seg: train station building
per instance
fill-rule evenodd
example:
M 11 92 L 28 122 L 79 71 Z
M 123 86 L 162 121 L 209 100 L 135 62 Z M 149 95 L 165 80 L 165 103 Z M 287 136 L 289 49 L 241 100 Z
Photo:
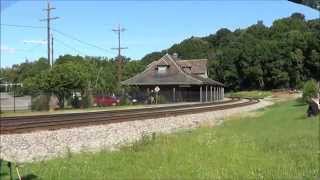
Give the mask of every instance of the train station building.
M 210 102 L 222 100 L 224 97 L 224 84 L 208 78 L 207 68 L 208 64 L 208 59 L 197 59 L 183 60 L 178 58 L 177 54 L 172 55 L 166 54 L 161 58 L 149 64 L 144 71 L 127 80 L 121 82 L 122 85 L 130 86 L 134 86 L 138 88 L 139 92 L 143 93 L 147 96 L 151 93 L 157 92 L 161 98 L 164 98 L 168 102 Z

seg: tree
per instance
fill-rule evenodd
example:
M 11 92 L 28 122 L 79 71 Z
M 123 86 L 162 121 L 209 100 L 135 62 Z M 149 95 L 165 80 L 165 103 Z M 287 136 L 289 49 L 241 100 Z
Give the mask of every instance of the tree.
M 303 89 L 303 100 L 307 102 L 308 102 L 312 99 L 310 98 L 318 97 L 319 93 L 319 87 L 316 81 L 314 80 L 310 80 L 306 82 Z
M 188 59 L 203 58 L 207 58 L 207 53 L 210 47 L 209 43 L 201 38 L 194 37 L 190 37 L 192 38 L 185 40 L 179 44 L 176 44 L 172 46 L 172 47 L 168 49 L 168 53 L 172 54 L 174 53 L 178 53 L 179 57 L 183 59 Z
M 139 61 L 129 61 L 131 62 L 127 62 L 124 66 L 123 77 L 123 79 L 128 79 L 137 74 L 138 73 L 142 72 L 145 68 L 145 65 Z
M 85 91 L 88 87 L 88 79 L 89 81 L 88 75 L 86 72 L 86 67 L 79 63 L 67 62 L 59 64 L 58 64 L 54 66 L 53 67 L 48 73 L 44 74 L 43 75 L 40 81 L 40 89 L 48 93 L 52 93 L 58 97 L 59 101 L 59 105 L 62 109 L 64 106 L 64 100 L 69 97 L 75 92 L 79 92 L 83 95 Z
M 290 85 L 291 87 L 295 87 L 299 86 L 299 84 L 303 78 L 302 71 L 303 73 L 303 62 L 305 58 L 302 51 L 303 50 L 297 49 L 296 50 L 290 53 L 290 67 L 288 71 L 290 79 Z
M 165 56 L 166 50 L 163 51 L 159 52 L 153 52 L 148 54 L 144 56 L 141 60 L 144 65 L 148 65 L 149 64 L 153 61 L 160 59 L 164 54 Z

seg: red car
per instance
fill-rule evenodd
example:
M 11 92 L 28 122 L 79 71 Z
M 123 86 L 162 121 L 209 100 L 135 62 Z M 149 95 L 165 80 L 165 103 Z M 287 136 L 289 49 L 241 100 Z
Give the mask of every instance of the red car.
M 114 106 L 119 104 L 120 102 L 120 101 L 117 97 L 111 96 L 96 96 L 95 98 L 95 102 L 97 105 L 98 106 Z

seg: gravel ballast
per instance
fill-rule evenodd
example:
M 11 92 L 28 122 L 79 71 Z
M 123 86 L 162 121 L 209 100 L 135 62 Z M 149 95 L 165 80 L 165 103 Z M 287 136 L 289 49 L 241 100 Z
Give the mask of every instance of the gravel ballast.
M 144 120 L 102 125 L 82 127 L 67 129 L 63 129 L 52 131 L 42 131 L 23 134 L 0 135 L 0 159 L 2 159 L 19 163 L 45 160 L 60 156 L 65 156 L 68 152 L 77 153 L 83 151 L 98 151 L 104 149 L 111 150 L 115 150 L 122 145 L 132 143 L 138 140 L 144 135 L 155 133 L 169 133 L 181 130 L 196 128 L 204 124 L 216 125 L 221 123 L 223 119 L 232 115 L 255 110 L 261 108 L 271 105 L 273 102 L 262 100 L 259 103 L 252 105 L 230 109 L 194 114 L 182 115 L 178 116 Z

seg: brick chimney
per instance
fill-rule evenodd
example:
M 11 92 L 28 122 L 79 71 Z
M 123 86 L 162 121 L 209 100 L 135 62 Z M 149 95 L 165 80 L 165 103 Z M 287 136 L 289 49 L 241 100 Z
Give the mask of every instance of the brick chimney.
M 174 60 L 178 60 L 178 53 L 173 53 L 172 56 Z

